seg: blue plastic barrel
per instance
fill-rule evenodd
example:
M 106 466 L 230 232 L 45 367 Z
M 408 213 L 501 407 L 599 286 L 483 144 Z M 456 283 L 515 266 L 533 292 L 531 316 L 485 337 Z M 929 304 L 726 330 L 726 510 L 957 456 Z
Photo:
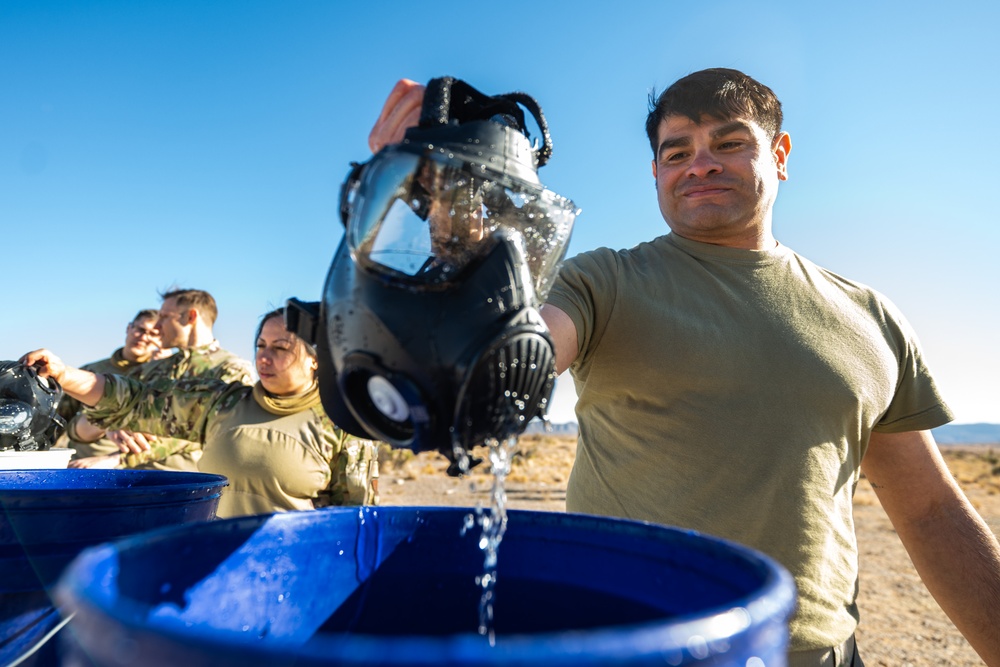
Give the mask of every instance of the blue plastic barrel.
M 213 519 L 221 492 L 228 483 L 225 477 L 210 474 L 156 471 L 51 469 L 47 470 L 0 470 L 0 665 L 6 665 L 37 646 L 58 627 L 60 616 L 52 602 L 49 589 L 69 563 L 85 548 L 127 535 L 165 526 Z M 46 664 L 54 659 L 51 647 L 38 664 Z
M 500 549 L 495 594 L 495 646 L 477 632 L 479 591 L 475 580 L 484 566 L 477 527 L 462 534 L 465 508 L 346 508 L 235 519 L 149 533 L 87 550 L 67 569 L 57 591 L 60 602 L 77 613 L 71 630 L 78 650 L 99 667 L 124 665 L 206 667 L 237 666 L 508 665 L 729 665 L 743 667 L 786 665 L 787 620 L 794 605 L 795 588 L 788 573 L 767 557 L 743 547 L 690 532 L 645 523 L 572 514 L 512 511 Z

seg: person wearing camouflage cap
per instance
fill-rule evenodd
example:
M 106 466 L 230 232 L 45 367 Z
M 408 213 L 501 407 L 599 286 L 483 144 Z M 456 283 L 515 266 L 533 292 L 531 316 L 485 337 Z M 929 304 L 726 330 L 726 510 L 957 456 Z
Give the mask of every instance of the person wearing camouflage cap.
M 314 350 L 284 326 L 282 309 L 264 315 L 257 333 L 256 369 L 261 380 L 252 387 L 205 378 L 190 378 L 172 382 L 146 383 L 135 377 L 97 374 L 68 367 L 47 349 L 26 354 L 23 363 L 36 365 L 41 375 L 57 379 L 67 393 L 91 408 L 85 410 L 91 423 L 102 428 L 128 428 L 161 436 L 182 437 L 199 443 L 205 453 L 198 462 L 198 470 L 228 476 L 230 483 L 219 502 L 218 517 L 229 517 L 339 505 L 377 504 L 378 442 L 352 437 L 335 426 L 323 410 L 315 377 L 317 363 Z M 131 453 L 141 460 L 151 452 L 137 449 Z
M 155 323 L 163 348 L 178 348 L 175 354 L 130 370 L 128 374 L 145 384 L 172 382 L 187 378 L 198 378 L 252 384 L 251 370 L 248 362 L 221 347 L 214 335 L 213 328 L 218 312 L 215 300 L 208 291 L 193 289 L 175 289 L 161 295 L 163 300 Z M 111 458 L 114 466 L 132 468 L 195 471 L 202 450 L 197 443 L 178 438 L 154 437 L 150 434 L 118 430 L 108 435 L 118 446 Z M 69 431 L 79 442 L 102 437 L 104 431 L 78 418 L 70 423 Z M 103 464 L 100 458 L 72 462 L 70 467 L 87 467 Z M 138 457 L 128 452 L 142 451 L 144 456 Z

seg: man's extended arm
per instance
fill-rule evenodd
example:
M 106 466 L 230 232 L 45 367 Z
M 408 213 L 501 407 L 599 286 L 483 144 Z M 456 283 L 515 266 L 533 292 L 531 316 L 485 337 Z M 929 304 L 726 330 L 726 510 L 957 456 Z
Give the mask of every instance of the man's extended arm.
M 578 353 L 578 338 L 575 325 L 569 315 L 562 310 L 546 303 L 541 309 L 540 313 L 548 328 L 552 337 L 556 355 L 556 373 L 560 374 L 568 368 L 576 358 Z
M 948 616 L 988 665 L 1000 666 L 1000 544 L 952 477 L 929 431 L 900 433 L 872 433 L 862 467 L 925 585 Z
M 68 366 L 52 352 L 46 349 L 40 349 L 25 354 L 20 361 L 26 365 L 35 367 L 41 377 L 50 377 L 60 384 L 66 395 L 88 406 L 93 406 L 98 402 L 103 394 L 105 380 L 103 376 L 87 371 Z

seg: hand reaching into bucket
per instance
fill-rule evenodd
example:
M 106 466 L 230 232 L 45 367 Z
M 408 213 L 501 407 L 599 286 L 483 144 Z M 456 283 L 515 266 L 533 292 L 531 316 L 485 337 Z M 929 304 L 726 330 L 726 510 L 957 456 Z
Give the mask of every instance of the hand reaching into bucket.
M 39 349 L 26 354 L 19 360 L 23 365 L 35 367 L 39 376 L 53 379 L 62 386 L 63 391 L 70 396 L 89 406 L 95 405 L 102 396 L 105 383 L 104 377 L 93 373 L 66 365 L 61 359 L 49 350 L 45 349 Z

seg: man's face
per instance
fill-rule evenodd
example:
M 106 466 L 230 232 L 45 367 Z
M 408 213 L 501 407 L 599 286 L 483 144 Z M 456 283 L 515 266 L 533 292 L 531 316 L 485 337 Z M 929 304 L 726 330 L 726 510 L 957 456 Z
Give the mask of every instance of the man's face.
M 176 298 L 172 297 L 164 300 L 160 308 L 155 327 L 159 332 L 163 348 L 186 347 L 190 332 L 193 325 L 190 320 L 190 310 L 181 308 L 177 303 Z
M 441 169 L 433 163 L 428 162 L 419 180 L 428 194 L 428 223 L 430 227 L 431 249 L 435 257 L 442 260 L 456 260 L 472 251 L 484 237 L 482 198 L 478 191 L 482 184 L 471 177 L 448 169 Z M 452 176 L 455 181 L 449 181 L 447 176 Z
M 740 117 L 724 120 L 703 115 L 699 124 L 684 116 L 668 116 L 659 125 L 657 157 L 652 162 L 661 213 L 672 230 L 680 236 L 703 242 L 740 247 L 752 247 L 764 235 L 770 236 L 770 218 L 779 180 L 787 180 L 787 157 L 791 147 L 787 133 L 781 133 L 773 142 L 756 122 Z
M 130 361 L 145 363 L 159 349 L 161 344 L 159 335 L 156 326 L 156 318 L 141 318 L 134 321 L 127 326 L 125 343 L 123 349 L 123 355 Z

